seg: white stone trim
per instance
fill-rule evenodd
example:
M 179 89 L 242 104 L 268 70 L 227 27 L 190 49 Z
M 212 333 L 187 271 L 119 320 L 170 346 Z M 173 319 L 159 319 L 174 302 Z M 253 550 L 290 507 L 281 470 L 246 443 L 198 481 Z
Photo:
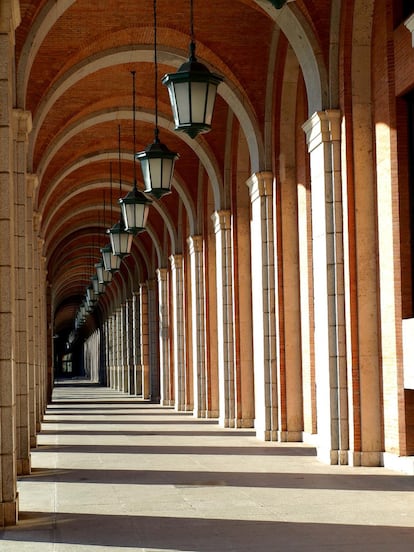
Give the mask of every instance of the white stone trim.
M 404 24 L 409 31 L 411 32 L 412 36 L 412 45 L 414 49 L 414 12 L 404 23 Z

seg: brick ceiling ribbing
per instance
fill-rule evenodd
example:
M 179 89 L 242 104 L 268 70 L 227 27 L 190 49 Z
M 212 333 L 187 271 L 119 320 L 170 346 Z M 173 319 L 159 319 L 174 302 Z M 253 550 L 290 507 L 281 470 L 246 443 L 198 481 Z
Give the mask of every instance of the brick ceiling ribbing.
M 32 146 L 33 158 L 32 169 L 35 174 L 40 169 L 44 170 L 37 196 L 37 205 L 42 207 L 42 221 L 50 221 L 50 228 L 59 227 L 45 254 L 51 264 L 56 258 L 53 249 L 86 224 L 104 226 L 102 193 L 88 190 L 88 183 L 109 182 L 109 161 L 93 160 L 94 156 L 117 149 L 117 126 L 121 123 L 122 151 L 132 153 L 132 121 L 116 117 L 117 110 L 131 110 L 131 70 L 137 71 L 137 111 L 153 112 L 154 106 L 154 68 L 151 62 L 131 62 L 129 54 L 125 53 L 124 62 L 110 67 L 99 67 L 91 74 L 85 73 L 53 102 L 45 115 L 42 124 L 36 127 L 36 141 Z M 135 50 L 144 47 L 151 50 L 153 42 L 153 23 L 152 2 L 144 0 L 76 0 L 58 19 L 44 38 L 37 52 L 30 72 L 24 106 L 31 111 L 35 124 L 44 107 L 44 103 L 75 67 L 99 58 L 104 53 Z M 265 118 L 266 80 L 274 23 L 254 0 L 194 2 L 194 24 L 198 56 L 216 68 L 244 94 L 244 101 L 256 118 L 258 126 L 263 130 Z M 189 0 L 175 0 L 171 2 L 158 1 L 158 43 L 160 49 L 187 51 L 189 39 Z M 161 140 L 181 155 L 176 167 L 177 176 L 193 202 L 197 206 L 198 157 L 172 130 L 161 129 Z M 227 140 L 229 107 L 222 98 L 218 98 L 212 131 L 202 138 L 223 179 Z M 25 41 L 43 8 L 56 3 L 49 0 L 20 0 L 22 21 L 16 32 L 16 56 L 19 63 Z M 321 44 L 326 43 L 329 26 L 329 0 L 320 0 L 311 3 L 315 31 Z M 137 127 L 137 150 L 143 149 L 153 138 L 153 123 L 141 121 L 138 114 Z M 173 222 L 178 225 L 179 197 L 175 189 L 171 195 L 162 200 L 162 207 Z M 159 213 L 152 208 L 149 220 L 160 241 L 164 242 L 164 222 Z M 159 111 L 161 116 L 171 119 L 167 90 L 159 83 Z M 63 171 L 89 156 L 91 162 L 75 169 L 62 179 L 49 196 L 49 191 Z M 122 160 L 122 175 L 131 184 L 133 176 L 131 160 Z M 146 235 L 140 238 L 149 256 L 153 257 L 151 239 Z M 89 126 L 88 119 L 110 113 L 109 120 Z M 176 70 L 176 66 L 160 63 L 159 75 Z M 309 3 L 298 0 L 295 9 L 302 9 L 308 16 Z M 60 277 L 63 267 L 49 265 L 48 272 Z M 47 156 L 60 141 L 63 145 L 49 159 L 48 166 L 43 165 Z M 80 232 L 78 244 L 86 244 L 88 237 L 87 232 Z M 76 134 L 66 140 L 66 133 L 78 126 Z M 67 200 L 76 190 L 82 190 L 74 198 Z M 64 228 L 57 223 L 66 217 Z M 68 218 L 67 214 L 72 208 L 75 214 Z M 64 302 L 65 294 L 61 292 L 60 300 Z M 114 182 L 117 169 L 114 165 Z M 117 198 L 115 187 L 113 196 Z

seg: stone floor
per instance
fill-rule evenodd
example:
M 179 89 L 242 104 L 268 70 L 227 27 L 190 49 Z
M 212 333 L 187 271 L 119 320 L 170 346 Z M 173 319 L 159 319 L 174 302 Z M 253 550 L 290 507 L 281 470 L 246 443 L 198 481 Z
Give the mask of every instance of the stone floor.
M 220 429 L 215 421 L 194 419 L 191 414 L 181 413 L 82 382 L 56 386 L 53 403 L 48 408 L 39 438 L 39 446 L 32 454 L 33 473 L 19 481 L 21 515 L 19 525 L 0 532 L 0 552 L 55 552 L 152 551 L 243 552 L 336 551 L 393 552 L 414 550 L 414 478 L 386 470 L 327 466 L 317 462 L 313 447 L 300 444 L 271 444 L 258 441 L 251 430 Z

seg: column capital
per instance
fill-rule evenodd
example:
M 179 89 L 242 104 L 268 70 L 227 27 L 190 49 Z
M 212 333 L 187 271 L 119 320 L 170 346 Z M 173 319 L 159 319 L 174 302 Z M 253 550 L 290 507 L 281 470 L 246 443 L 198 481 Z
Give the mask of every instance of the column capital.
M 258 197 L 267 196 L 273 196 L 273 186 L 274 176 L 272 172 L 268 171 L 263 171 L 261 172 L 253 173 L 250 177 L 246 182 L 247 187 L 248 185 L 251 202 L 255 201 Z
M 171 255 L 169 258 L 171 264 L 171 268 L 173 271 L 178 269 L 182 269 L 183 263 L 183 255 L 181 254 L 173 254 L 175 255 Z
M 211 218 L 213 222 L 214 226 L 214 230 L 216 234 L 223 230 L 227 230 L 231 228 L 231 214 L 230 210 L 219 210 L 221 211 L 216 211 L 212 214 Z
M 26 174 L 26 193 L 28 197 L 33 197 L 34 194 L 39 184 L 39 180 L 37 175 L 35 174 Z
M 24 109 L 15 108 L 13 111 L 13 132 L 15 139 L 19 142 L 25 142 L 28 140 L 28 136 L 32 129 L 32 116 L 30 111 L 22 110 Z
M 301 126 L 306 135 L 309 153 L 319 146 L 320 144 L 329 142 L 340 139 L 340 134 L 341 112 L 338 110 L 328 110 L 316 112 Z
M 158 282 L 165 281 L 167 280 L 168 274 L 168 269 L 166 268 L 159 268 L 157 269 L 156 270 L 157 278 Z
M 193 235 L 195 236 L 191 236 L 187 239 L 187 243 L 189 248 L 189 254 L 192 255 L 196 253 L 201 253 L 203 250 L 203 246 L 204 244 L 202 235 Z
M 42 218 L 42 215 L 38 212 L 34 212 L 33 214 L 33 218 L 34 228 L 35 232 L 39 232 Z

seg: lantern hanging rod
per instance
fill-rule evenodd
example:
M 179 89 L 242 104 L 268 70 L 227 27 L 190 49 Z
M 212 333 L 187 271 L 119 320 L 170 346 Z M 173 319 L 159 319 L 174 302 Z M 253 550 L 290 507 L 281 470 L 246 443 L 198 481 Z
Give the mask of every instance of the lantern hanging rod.
M 136 71 L 131 71 L 133 84 L 133 122 L 133 170 L 134 190 L 137 189 L 136 165 L 135 153 L 136 151 Z
M 112 222 L 112 193 L 113 181 L 112 166 L 112 162 L 110 162 L 110 216 L 111 214 L 110 221 L 110 225 Z
M 158 67 L 157 44 L 157 27 L 156 4 L 156 0 L 154 0 L 153 4 L 154 22 L 154 86 L 155 108 L 155 130 L 154 128 L 155 140 L 157 143 L 158 139 L 159 133 L 158 122 L 158 85 L 157 87 L 158 81 Z M 135 154 L 134 159 L 135 161 Z
M 121 166 L 121 128 L 119 124 L 118 126 L 118 155 L 119 175 L 119 186 L 120 198 L 122 195 L 122 185 Z
M 190 31 L 191 43 L 194 43 L 195 41 L 194 36 L 194 32 L 193 13 L 193 0 L 190 0 Z

